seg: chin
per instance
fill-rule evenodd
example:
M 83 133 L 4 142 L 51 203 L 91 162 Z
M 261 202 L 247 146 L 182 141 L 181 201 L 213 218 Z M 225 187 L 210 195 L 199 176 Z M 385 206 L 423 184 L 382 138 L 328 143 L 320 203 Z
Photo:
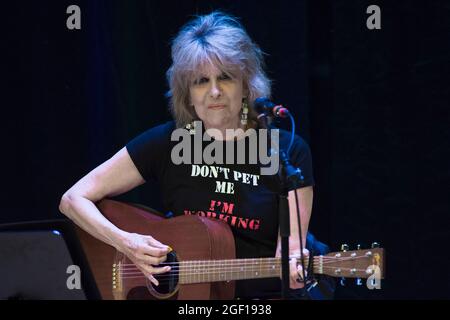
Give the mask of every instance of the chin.
M 214 119 L 208 119 L 207 123 L 208 123 L 210 127 L 217 128 L 232 128 L 230 121 L 227 119 L 221 118 L 218 118 Z

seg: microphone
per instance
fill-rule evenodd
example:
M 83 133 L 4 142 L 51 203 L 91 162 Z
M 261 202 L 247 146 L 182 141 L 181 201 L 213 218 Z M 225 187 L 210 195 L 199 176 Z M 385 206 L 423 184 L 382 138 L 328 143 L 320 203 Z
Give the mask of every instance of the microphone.
M 254 102 L 254 107 L 257 113 L 261 115 L 263 114 L 267 116 L 277 117 L 284 118 L 288 117 L 290 114 L 289 110 L 281 105 L 277 105 L 265 97 L 259 97 L 261 98 L 257 98 Z

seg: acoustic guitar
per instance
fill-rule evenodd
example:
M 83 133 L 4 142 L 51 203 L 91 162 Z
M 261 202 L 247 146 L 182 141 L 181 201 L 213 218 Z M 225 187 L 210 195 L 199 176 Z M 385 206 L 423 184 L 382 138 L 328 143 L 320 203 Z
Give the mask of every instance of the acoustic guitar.
M 155 276 L 159 282 L 159 286 L 155 286 L 144 275 L 126 256 L 77 227 L 77 232 L 103 299 L 170 299 L 187 300 L 234 299 L 235 280 L 281 277 L 281 258 L 236 259 L 234 239 L 229 225 L 219 220 L 197 216 L 181 216 L 169 219 L 149 208 L 106 199 L 96 204 L 105 217 L 118 227 L 129 232 L 149 235 L 174 249 L 162 265 L 171 265 L 171 271 Z M 384 279 L 384 251 L 381 247 L 370 249 L 330 253 L 326 255 L 310 257 L 314 274 L 324 274 L 335 277 L 365 278 L 376 276 L 380 279 Z M 305 266 L 310 262 L 306 256 Z

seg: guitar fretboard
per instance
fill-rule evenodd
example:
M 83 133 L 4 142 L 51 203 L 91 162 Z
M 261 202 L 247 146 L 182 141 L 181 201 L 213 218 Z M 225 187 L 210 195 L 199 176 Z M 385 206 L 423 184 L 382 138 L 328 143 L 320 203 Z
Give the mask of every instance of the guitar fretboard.
M 179 264 L 180 270 L 179 280 L 181 284 L 185 284 L 209 282 L 225 281 L 249 279 L 281 277 L 281 258 L 256 258 L 254 259 L 220 260 L 192 261 L 185 261 Z

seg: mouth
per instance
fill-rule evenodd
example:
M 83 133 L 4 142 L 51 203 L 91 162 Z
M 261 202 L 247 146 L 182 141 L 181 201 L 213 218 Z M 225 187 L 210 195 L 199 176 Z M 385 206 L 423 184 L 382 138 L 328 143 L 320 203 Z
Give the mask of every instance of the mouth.
M 225 108 L 225 105 L 223 104 L 215 104 L 211 105 L 208 105 L 208 109 L 215 110 L 217 110 Z

